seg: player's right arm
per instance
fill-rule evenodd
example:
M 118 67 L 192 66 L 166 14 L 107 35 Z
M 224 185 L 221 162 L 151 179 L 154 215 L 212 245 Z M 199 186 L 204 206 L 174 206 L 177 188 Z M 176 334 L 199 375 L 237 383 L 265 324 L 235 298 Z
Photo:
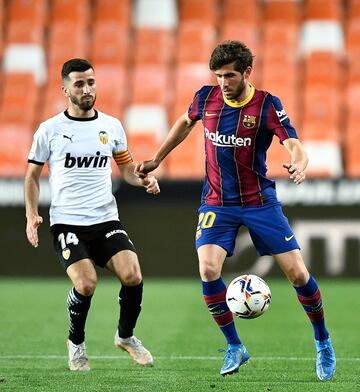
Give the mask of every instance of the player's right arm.
M 25 178 L 24 189 L 25 198 L 26 216 L 27 219 L 26 232 L 28 240 L 32 246 L 36 247 L 39 245 L 38 230 L 39 225 L 43 222 L 43 218 L 39 215 L 38 210 L 38 204 L 40 189 L 40 184 L 39 180 L 43 165 L 39 165 L 29 162 Z
M 159 148 L 154 157 L 150 160 L 141 162 L 137 164 L 135 170 L 135 174 L 139 176 L 144 176 L 148 173 L 156 169 L 169 153 L 187 137 L 196 123 L 196 121 L 191 120 L 188 115 L 188 113 L 184 113 L 183 115 L 178 118 L 170 130 L 167 136 Z

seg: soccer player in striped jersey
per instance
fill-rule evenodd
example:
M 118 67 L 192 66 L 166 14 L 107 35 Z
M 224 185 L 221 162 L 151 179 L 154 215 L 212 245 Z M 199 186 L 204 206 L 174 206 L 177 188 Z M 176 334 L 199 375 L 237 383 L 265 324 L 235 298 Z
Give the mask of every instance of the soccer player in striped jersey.
M 25 197 L 27 224 L 26 229 L 27 237 L 31 245 L 35 247 L 39 246 L 38 229 L 43 220 L 38 212 L 39 180 L 45 161 L 49 165 L 49 180 L 51 193 L 50 224 L 54 240 L 54 246 L 60 262 L 74 285 L 66 298 L 70 325 L 67 343 L 69 358 L 69 369 L 75 371 L 90 371 L 85 344 L 85 324 L 92 297 L 96 288 L 97 278 L 96 266 L 109 269 L 122 282 L 119 294 L 120 314 L 114 340 L 116 346 L 128 352 L 137 364 L 150 367 L 153 363 L 152 355 L 133 334 L 134 329 L 141 309 L 143 286 L 141 270 L 135 248 L 119 219 L 116 201 L 112 193 L 111 162 L 113 158 L 127 181 L 133 185 L 144 187 L 149 194 L 158 194 L 160 190 L 155 176 L 148 176 L 141 179 L 134 175 L 135 164 L 128 148 L 125 132 L 119 120 L 93 108 L 96 98 L 96 81 L 93 66 L 85 59 L 72 59 L 64 63 L 62 70 L 63 91 L 69 103 L 68 109 L 41 123 L 34 136 L 34 140 L 28 159 L 28 167 L 25 180 Z
M 206 170 L 196 235 L 196 244 L 204 298 L 209 310 L 227 340 L 225 362 L 219 374 L 227 375 L 238 371 L 240 366 L 248 361 L 250 357 L 236 330 L 232 315 L 225 301 L 226 286 L 221 276 L 222 267 L 226 257 L 232 255 L 238 230 L 241 225 L 247 227 L 257 252 L 261 255 L 273 255 L 277 262 L 296 291 L 299 300 L 312 323 L 317 353 L 316 370 L 319 380 L 330 380 L 335 372 L 336 360 L 325 322 L 321 295 L 316 280 L 309 273 L 302 258 L 299 245 L 277 198 L 274 181 L 266 176 L 266 153 L 275 135 L 289 152 L 290 160 L 282 165 L 295 183 L 300 185 L 305 179 L 305 170 L 309 160 L 279 99 L 268 92 L 256 89 L 249 81 L 252 68 L 253 56 L 248 47 L 239 41 L 226 41 L 216 47 L 211 56 L 209 67 L 217 76 L 218 86 L 203 86 L 195 95 L 189 110 L 176 121 L 165 140 L 153 158 L 137 165 L 136 172 L 139 176 L 145 175 L 155 169 L 171 151 L 187 137 L 197 121 L 203 122 L 206 158 Z

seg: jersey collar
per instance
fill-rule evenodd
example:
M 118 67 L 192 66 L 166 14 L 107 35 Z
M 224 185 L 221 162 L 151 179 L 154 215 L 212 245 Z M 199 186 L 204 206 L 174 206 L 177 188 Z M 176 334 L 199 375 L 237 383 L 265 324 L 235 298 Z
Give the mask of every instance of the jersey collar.
M 98 114 L 97 110 L 94 109 L 95 113 L 93 117 L 87 118 L 74 117 L 70 115 L 69 116 L 68 110 L 66 110 L 64 111 L 64 115 L 69 119 L 75 121 L 92 121 L 98 118 Z
M 248 96 L 242 101 L 240 102 L 236 102 L 228 99 L 223 95 L 224 102 L 228 105 L 232 107 L 237 108 L 245 106 L 253 97 L 255 92 L 255 89 L 253 85 L 249 84 L 250 88 L 250 92 Z

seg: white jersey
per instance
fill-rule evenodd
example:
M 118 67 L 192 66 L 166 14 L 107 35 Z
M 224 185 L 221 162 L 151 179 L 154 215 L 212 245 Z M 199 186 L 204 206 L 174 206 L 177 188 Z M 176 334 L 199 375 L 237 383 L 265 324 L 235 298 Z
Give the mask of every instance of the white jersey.
M 48 160 L 51 197 L 50 216 L 50 225 L 56 224 L 89 225 L 114 220 L 119 220 L 116 201 L 112 193 L 111 168 L 111 160 L 113 156 L 118 164 L 125 164 L 133 160 L 128 150 L 126 136 L 120 121 L 115 118 L 95 110 L 95 116 L 91 118 L 72 118 L 67 112 L 61 113 L 40 124 L 34 136 L 33 144 L 27 161 L 38 164 L 43 164 Z

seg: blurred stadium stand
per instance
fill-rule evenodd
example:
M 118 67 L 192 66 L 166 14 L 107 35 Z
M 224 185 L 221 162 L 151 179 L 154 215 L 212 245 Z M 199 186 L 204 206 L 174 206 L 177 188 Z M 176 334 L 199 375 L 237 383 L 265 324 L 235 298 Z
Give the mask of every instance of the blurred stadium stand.
M 72 57 L 85 57 L 94 63 L 98 87 L 97 107 L 101 110 L 119 117 L 127 130 L 130 147 L 136 159 L 150 158 L 176 117 L 186 111 L 196 90 L 203 85 L 216 82 L 208 67 L 209 56 L 216 44 L 226 39 L 237 39 L 246 42 L 256 56 L 251 82 L 258 88 L 265 89 L 279 96 L 308 151 L 310 158 L 308 176 L 317 179 L 360 178 L 360 155 L 357 150 L 360 143 L 360 0 L 76 0 L 0 0 L 0 137 L 0 178 L 21 178 L 25 171 L 27 153 L 31 144 L 32 134 L 40 122 L 66 108 L 66 100 L 62 97 L 60 71 L 63 62 Z M 204 171 L 203 136 L 199 123 L 188 139 L 169 156 L 159 175 L 169 179 L 202 179 Z M 276 139 L 269 152 L 269 176 L 279 177 L 287 175 L 280 165 L 289 158 Z

